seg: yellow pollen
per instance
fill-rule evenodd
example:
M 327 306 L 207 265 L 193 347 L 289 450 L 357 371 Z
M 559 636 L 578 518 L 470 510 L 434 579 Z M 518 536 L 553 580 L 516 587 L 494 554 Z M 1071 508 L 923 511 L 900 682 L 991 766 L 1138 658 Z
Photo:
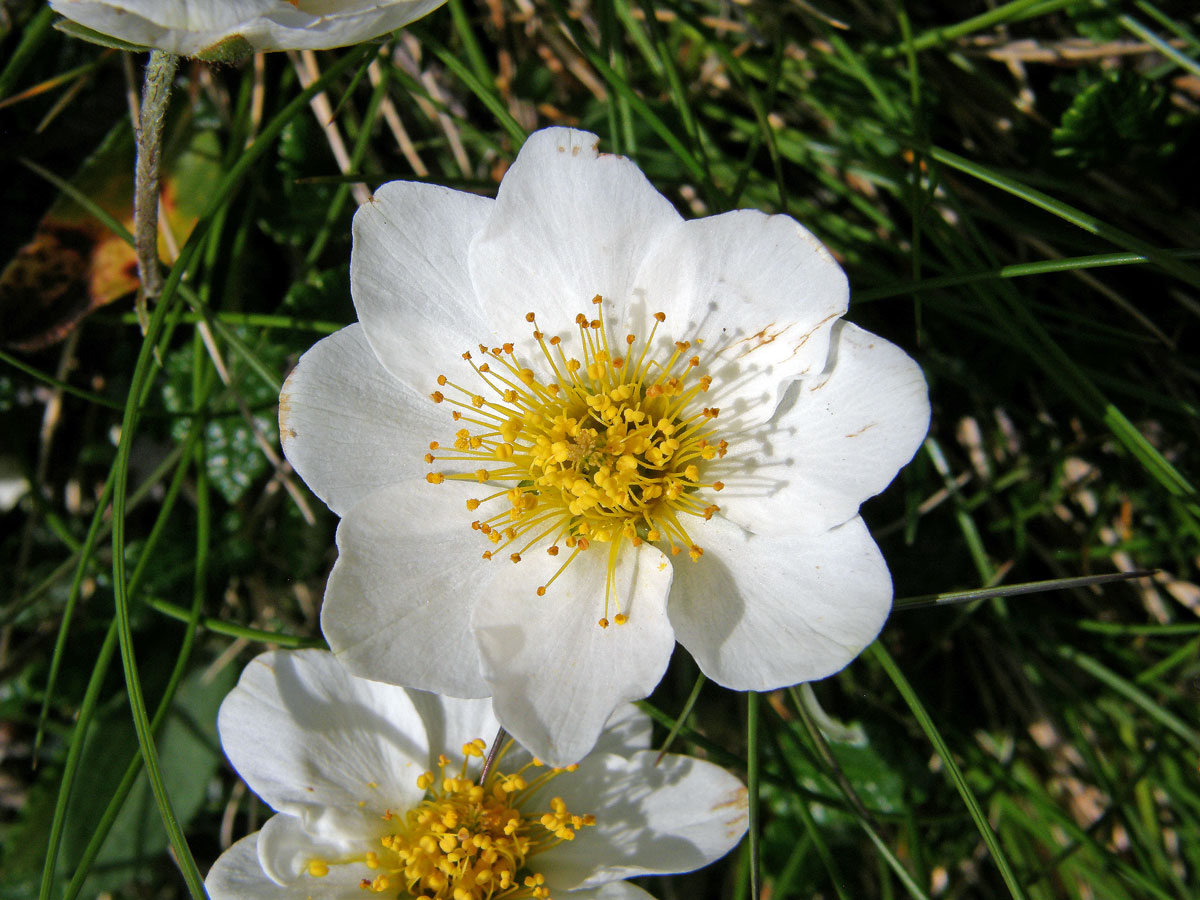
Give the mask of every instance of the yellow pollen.
M 358 882 L 363 891 L 432 900 L 516 900 L 523 897 L 549 897 L 544 877 L 535 864 L 536 855 L 552 850 L 557 844 L 574 839 L 579 829 L 595 824 L 595 816 L 569 811 L 561 797 L 534 799 L 550 780 L 577 767 L 530 773 L 541 764 L 533 761 L 506 775 L 498 766 L 514 745 L 511 740 L 499 749 L 495 765 L 481 783 L 468 776 L 469 760 L 484 757 L 488 745 L 480 738 L 462 745 L 463 759 L 457 772 L 448 771 L 449 761 L 445 755 L 438 756 L 438 774 L 423 772 L 415 781 L 426 797 L 415 807 L 402 814 L 386 813 L 389 831 L 361 855 L 343 862 L 364 865 L 374 874 Z M 330 873 L 330 862 L 317 858 L 309 860 L 305 868 L 312 877 L 324 877 Z
M 558 570 L 535 591 L 543 597 L 580 552 L 607 545 L 607 579 L 600 627 L 628 622 L 627 599 L 619 595 L 618 566 L 622 547 L 661 542 L 662 550 L 700 560 L 704 549 L 691 533 L 720 510 L 709 494 L 725 487 L 705 472 L 709 462 L 726 455 L 729 445 L 714 431 L 720 410 L 699 402 L 712 385 L 696 340 L 664 340 L 665 313 L 653 313 L 649 335 L 625 334 L 623 342 L 610 338 L 601 295 L 592 297 L 597 316 L 575 315 L 577 355 L 570 355 L 561 337 L 544 335 L 533 312 L 525 315 L 535 345 L 527 352 L 508 341 L 496 347 L 478 346 L 483 361 L 473 363 L 471 351 L 461 354 L 483 385 L 463 386 L 439 374 L 433 401 L 449 405 L 457 428 L 452 448 L 426 455 L 426 464 L 439 466 L 426 480 L 436 485 L 450 479 L 494 486 L 494 493 L 465 502 L 470 512 L 494 503 L 471 527 L 485 536 L 491 548 L 482 554 L 486 560 L 501 552 L 515 563 L 536 548 L 555 558 L 564 544 L 569 551 Z

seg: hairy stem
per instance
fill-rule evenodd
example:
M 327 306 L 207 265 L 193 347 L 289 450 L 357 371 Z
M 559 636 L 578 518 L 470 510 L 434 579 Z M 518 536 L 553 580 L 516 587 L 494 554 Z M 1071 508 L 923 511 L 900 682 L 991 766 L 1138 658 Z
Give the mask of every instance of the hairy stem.
M 138 320 L 144 335 L 148 319 L 147 310 L 149 303 L 156 299 L 161 291 L 162 279 L 158 261 L 158 209 L 160 174 L 161 141 L 172 81 L 179 60 L 176 55 L 155 49 L 151 53 L 146 69 L 137 133 L 134 196 L 134 228 L 138 270 L 141 286 L 137 301 Z

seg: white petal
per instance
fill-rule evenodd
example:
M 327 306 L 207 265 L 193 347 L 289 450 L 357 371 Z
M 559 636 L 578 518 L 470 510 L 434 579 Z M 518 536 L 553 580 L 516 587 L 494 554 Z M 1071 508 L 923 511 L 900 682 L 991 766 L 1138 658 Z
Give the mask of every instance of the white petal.
M 258 847 L 259 833 L 256 832 L 238 841 L 218 857 L 205 879 L 205 888 L 211 900 L 308 900 L 317 893 L 313 889 L 319 887 L 319 896 L 328 900 L 361 900 L 362 893 L 357 874 L 349 868 L 343 870 L 331 869 L 330 874 L 318 882 L 311 878 L 289 886 L 281 886 L 270 879 L 263 870 L 259 860 Z
M 669 312 L 659 332 L 671 341 L 690 340 L 701 360 L 700 372 L 713 376 L 713 385 L 703 398 L 705 405 L 721 408 L 720 423 L 740 429 L 768 419 L 790 380 L 823 369 L 828 352 L 831 327 L 848 306 L 848 284 L 844 273 L 820 241 L 790 217 L 742 210 L 687 222 L 668 232 L 643 262 L 635 290 L 650 312 L 674 308 L 679 311 L 674 320 Z
M 639 887 L 626 881 L 616 881 L 604 884 L 599 887 L 568 891 L 564 896 L 564 900 L 656 900 L 653 896 Z
M 499 571 L 498 564 L 486 565 L 479 556 L 487 544 L 470 526 L 471 516 L 464 506 L 471 489 L 455 481 L 433 486 L 423 479 L 382 487 L 348 511 L 337 529 L 339 556 L 327 582 L 321 618 L 323 633 L 341 662 L 362 677 L 455 696 L 482 697 L 491 693 L 480 673 L 479 655 L 469 627 L 470 610 Z
M 309 831 L 326 835 L 370 833 L 384 811 L 416 803 L 423 793 L 414 782 L 427 766 L 427 737 L 421 719 L 404 689 L 354 678 L 327 651 L 303 651 L 263 653 L 245 668 L 238 684 L 222 703 L 217 720 L 221 742 L 229 760 L 251 789 L 274 809 L 299 815 Z
M 409 690 L 409 695 L 422 716 L 429 739 L 429 770 L 435 770 L 437 757 L 441 752 L 453 759 L 460 759 L 462 744 L 481 738 L 490 746 L 500 727 L 499 723 L 493 711 L 490 699 L 461 699 L 423 691 Z
M 618 705 L 605 724 L 604 729 L 594 747 L 592 753 L 616 753 L 627 756 L 633 752 L 649 748 L 652 735 L 652 723 L 649 716 L 632 703 Z
M 280 0 L 229 0 L 225 2 L 198 3 L 193 0 L 54 0 L 51 6 L 58 13 L 95 31 L 130 43 L 154 47 L 184 56 L 193 56 L 236 34 L 255 32 L 262 14 L 279 5 Z
M 307 869 L 311 862 L 319 860 L 331 866 L 330 873 L 337 872 L 340 881 L 347 881 L 355 887 L 368 870 L 365 865 L 353 867 L 359 870 L 356 874 L 347 872 L 345 866 L 333 864 L 356 856 L 360 857 L 369 849 L 377 846 L 379 835 L 360 834 L 353 837 L 333 835 L 314 835 L 304 827 L 297 817 L 281 813 L 269 819 L 259 833 L 257 849 L 259 866 L 270 880 L 281 886 L 293 885 L 298 881 L 310 891 L 315 884 Z M 323 889 L 327 883 L 323 877 L 320 884 Z
M 189 56 L 201 54 L 227 38 L 238 36 L 256 50 L 323 49 L 344 46 L 376 38 L 421 16 L 440 5 L 445 0 L 303 0 L 294 4 L 283 0 L 221 0 L 217 2 L 198 2 L 194 0 L 54 0 L 52 7 L 61 14 L 96 31 L 130 42 Z
M 565 765 L 580 759 L 593 747 L 601 729 L 619 704 L 647 696 L 662 677 L 675 642 L 665 613 L 665 602 L 673 569 L 667 557 L 651 545 L 622 547 L 613 580 L 617 600 L 605 610 L 608 546 L 597 544 L 579 555 L 540 598 L 525 582 L 514 584 L 498 579 L 474 610 L 472 622 L 482 655 L 484 675 L 492 687 L 496 712 L 503 726 L 532 753 L 551 765 Z M 540 553 L 532 553 L 516 567 L 527 567 L 545 583 L 562 562 Z M 619 610 L 628 615 L 627 623 L 603 628 L 596 623 L 603 616 L 613 619 Z
M 835 329 L 828 366 L 821 375 L 792 385 L 774 418 L 763 427 L 731 439 L 728 455 L 705 469 L 705 477 L 723 480 L 726 488 L 716 497 L 723 515 L 755 533 L 798 532 L 817 534 L 856 515 L 860 504 L 885 488 L 920 445 L 928 429 L 930 410 L 926 385 L 919 366 L 898 347 L 850 323 L 840 322 Z
M 369 41 L 391 32 L 441 6 L 446 0 L 353 0 L 301 0 L 293 7 L 290 3 L 274 10 L 265 19 L 262 37 L 254 42 L 258 50 L 327 49 Z
M 716 516 L 706 531 L 705 554 L 696 565 L 678 565 L 668 611 L 679 642 L 689 650 L 704 673 L 719 684 L 738 690 L 766 690 L 825 677 L 843 668 L 877 636 L 891 608 L 892 588 L 887 566 L 860 517 L 814 537 L 789 532 L 752 535 Z
M 419 395 L 396 379 L 380 364 L 367 341 L 362 325 L 354 324 L 318 342 L 303 355 L 284 383 L 279 402 L 280 435 L 285 455 L 313 492 L 341 517 L 361 499 L 380 487 L 408 478 L 422 477 L 427 468 L 423 461 L 430 439 L 446 430 L 446 417 L 424 393 Z
M 475 285 L 498 330 L 519 328 L 529 310 L 539 314 L 539 324 L 550 334 L 570 334 L 576 313 L 593 314 L 592 298 L 600 293 L 617 321 L 623 320 L 635 273 L 648 250 L 681 218 L 669 202 L 652 186 L 635 164 L 625 158 L 598 153 L 598 138 L 590 133 L 551 127 L 531 134 L 500 185 L 493 214 L 470 247 L 470 268 Z M 516 342 L 520 334 L 506 338 Z
M 612 880 L 646 874 L 684 872 L 699 868 L 723 856 L 739 842 L 747 827 L 747 791 L 738 779 L 718 766 L 686 756 L 668 755 L 656 764 L 657 752 L 644 750 L 627 759 L 614 755 L 588 757 L 575 773 L 560 775 L 549 788 L 562 798 L 571 814 L 595 814 L 597 824 L 578 829 L 574 840 L 560 844 L 536 862 L 552 888 L 591 887 Z
M 493 208 L 493 200 L 439 186 L 394 181 L 379 188 L 371 200 L 360 207 L 353 220 L 353 246 L 351 258 L 351 287 L 355 307 L 371 344 L 383 365 L 395 376 L 425 395 L 434 389 L 437 375 L 457 376 L 450 366 L 461 363 L 461 354 L 494 337 L 487 329 L 487 311 L 473 289 L 467 268 L 467 248 L 471 239 L 483 226 Z M 509 326 L 524 325 L 523 319 Z

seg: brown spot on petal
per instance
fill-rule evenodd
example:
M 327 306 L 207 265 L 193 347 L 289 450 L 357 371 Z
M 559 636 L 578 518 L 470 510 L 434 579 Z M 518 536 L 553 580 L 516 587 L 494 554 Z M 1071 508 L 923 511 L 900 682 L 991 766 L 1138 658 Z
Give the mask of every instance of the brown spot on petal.
M 742 343 L 750 345 L 739 354 L 739 358 L 748 355 L 763 346 L 771 343 L 791 327 L 791 322 L 776 330 L 771 330 L 776 328 L 775 323 L 771 323 L 747 338 L 742 339 Z
M 744 786 L 739 786 L 739 788 L 730 795 L 728 795 L 728 799 L 711 807 L 711 811 L 715 812 L 722 809 L 734 807 L 745 807 L 748 802 L 748 789 Z
M 290 402 L 290 395 L 288 388 L 291 378 L 290 374 L 284 385 L 279 397 L 279 405 L 278 417 L 281 440 L 286 439 L 288 440 L 293 439 L 297 436 L 297 432 L 287 423 L 291 413 Z
M 877 423 L 871 423 L 866 425 L 854 432 L 845 435 L 846 438 L 853 438 L 861 435 L 870 429 L 876 426 Z

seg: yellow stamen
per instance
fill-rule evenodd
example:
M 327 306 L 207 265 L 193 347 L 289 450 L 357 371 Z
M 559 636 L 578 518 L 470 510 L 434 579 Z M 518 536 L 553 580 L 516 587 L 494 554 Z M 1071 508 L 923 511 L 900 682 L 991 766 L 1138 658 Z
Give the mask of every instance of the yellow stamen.
M 605 326 L 602 297 L 592 297 L 598 316 L 579 314 L 574 318 L 582 358 L 569 357 L 559 336 L 546 337 L 532 312 L 525 316 L 546 365 L 540 376 L 509 343 L 477 349 L 486 358 L 477 364 L 468 351 L 463 356 L 485 387 L 474 390 L 438 375 L 437 386 L 454 392 L 451 397 L 436 390 L 433 401 L 454 406 L 453 420 L 471 426 L 458 429 L 451 452 L 426 455 L 427 464 L 440 464 L 426 479 L 437 485 L 448 479 L 504 486 L 488 497 L 466 501 L 469 510 L 498 501 L 497 511 L 470 524 L 493 545 L 482 556 L 490 560 L 502 551 L 514 564 L 538 546 L 554 557 L 563 543 L 573 552 L 551 578 L 535 589 L 541 597 L 577 556 L 596 542 L 609 544 L 603 626 L 609 625 L 609 605 L 616 607 L 612 621 L 620 625 L 629 621 L 617 594 L 616 572 L 623 546 L 662 541 L 673 555 L 686 551 L 691 560 L 699 560 L 704 550 L 689 534 L 687 515 L 704 522 L 720 510 L 703 495 L 724 488 L 724 483 L 704 479 L 705 464 L 726 454 L 729 445 L 713 432 L 720 409 L 700 406 L 698 398 L 710 389 L 713 377 L 699 373 L 703 362 L 686 339 L 671 343 L 665 363 L 654 359 L 657 335 L 667 316 L 656 312 L 649 336 L 639 349 L 637 335 L 626 334 L 619 356 Z
M 426 797 L 407 813 L 384 816 L 392 823 L 378 845 L 356 858 L 339 862 L 365 865 L 376 873 L 358 883 L 364 891 L 441 900 L 515 900 L 522 897 L 548 897 L 544 876 L 531 866 L 533 858 L 564 841 L 573 840 L 579 828 L 594 824 L 595 816 L 572 813 L 558 796 L 549 801 L 549 809 L 527 810 L 536 794 L 552 779 L 577 767 L 548 770 L 529 783 L 523 774 L 538 763 L 534 762 L 506 775 L 495 765 L 481 783 L 467 776 L 468 761 L 485 755 L 486 743 L 481 738 L 464 744 L 460 775 L 446 773 L 450 761 L 443 755 L 438 758 L 439 775 L 425 771 L 415 781 Z M 308 874 L 322 878 L 330 872 L 330 862 L 315 858 L 307 863 Z M 496 754 L 498 764 L 514 745 L 511 740 Z

